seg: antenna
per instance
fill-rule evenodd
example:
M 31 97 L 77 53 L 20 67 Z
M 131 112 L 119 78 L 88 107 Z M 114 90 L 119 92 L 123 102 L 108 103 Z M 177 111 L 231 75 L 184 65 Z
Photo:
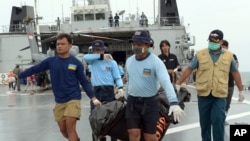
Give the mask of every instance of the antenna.
M 137 5 L 136 3 L 137 7 L 137 17 L 139 20 L 139 9 L 138 4 L 138 0 L 137 1 Z
M 35 14 L 36 26 L 37 38 L 38 48 L 39 52 L 42 52 L 41 41 L 40 30 L 38 20 L 41 19 L 42 19 L 42 17 L 38 17 L 37 6 L 37 0 L 35 0 L 35 11 L 34 9 Z
M 121 10 L 119 13 L 120 16 L 121 14 L 122 18 L 122 24 L 123 22 L 123 16 L 125 12 L 125 10 Z
M 125 10 L 121 10 L 119 13 L 119 15 L 123 15 L 125 12 Z
M 64 12 L 63 7 L 63 3 L 62 5 L 62 23 L 64 23 L 64 13 L 63 10 Z
M 154 16 L 153 14 L 154 21 L 153 19 L 155 25 L 155 0 L 153 0 L 153 6 Z

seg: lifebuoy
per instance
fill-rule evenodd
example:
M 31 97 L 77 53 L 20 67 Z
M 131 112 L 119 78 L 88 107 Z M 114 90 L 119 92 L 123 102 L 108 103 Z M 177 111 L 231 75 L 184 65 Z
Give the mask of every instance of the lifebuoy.
M 6 83 L 5 82 L 5 80 L 2 80 L 2 84 Z
M 5 78 L 5 75 L 3 74 L 2 73 L 1 78 Z

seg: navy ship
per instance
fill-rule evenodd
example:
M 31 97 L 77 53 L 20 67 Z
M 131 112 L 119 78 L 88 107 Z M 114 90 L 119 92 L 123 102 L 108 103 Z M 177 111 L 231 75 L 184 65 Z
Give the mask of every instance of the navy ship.
M 106 42 L 109 51 L 117 62 L 121 61 L 125 62 L 126 58 L 133 54 L 130 43 L 128 41 L 136 30 L 149 30 L 155 45 L 153 52 L 157 55 L 161 53 L 159 46 L 160 41 L 167 39 L 171 44 L 171 52 L 177 55 L 179 61 L 184 67 L 194 55 L 194 51 L 189 48 L 195 44 L 195 38 L 186 32 L 186 28 L 183 24 L 179 16 L 178 8 L 176 0 L 158 0 L 158 13 L 156 18 L 147 18 L 146 22 L 143 25 L 139 14 L 132 14 L 126 15 L 124 10 L 122 10 L 118 13 L 120 17 L 119 27 L 110 27 L 108 18 L 112 10 L 110 6 L 109 0 L 88 0 L 84 5 L 80 5 L 77 0 L 73 0 L 71 8 L 71 17 L 66 17 L 60 21 L 60 30 L 55 23 L 50 25 L 39 23 L 40 16 L 38 16 L 36 8 L 32 6 L 12 7 L 12 12 L 9 26 L 4 26 L 4 32 L 0 34 L 0 47 L 1 45 L 0 60 L 0 73 L 6 72 L 16 64 L 24 64 L 30 62 L 32 59 L 32 53 L 37 53 L 29 50 L 19 51 L 26 47 L 31 47 L 36 48 L 35 50 L 40 52 L 46 54 L 49 49 L 51 42 L 55 42 L 56 35 L 63 32 L 71 34 L 75 45 L 79 48 L 79 53 L 88 53 L 92 41 L 96 39 L 101 39 Z M 32 19 L 29 28 L 25 22 L 28 19 Z M 37 43 L 31 43 L 29 40 L 34 37 Z M 27 29 L 32 27 L 32 31 Z
M 159 0 L 159 16 L 153 21 L 144 26 L 140 26 L 140 18 L 135 15 L 126 17 L 122 11 L 118 14 L 125 20 L 120 20 L 120 24 L 119 28 L 109 27 L 108 18 L 111 10 L 109 2 L 105 0 L 88 0 L 87 5 L 78 5 L 76 0 L 73 0 L 71 10 L 71 17 L 64 19 L 61 23 L 59 31 L 55 24 L 51 25 L 37 24 L 39 17 L 37 17 L 33 6 L 12 7 L 12 13 L 10 23 L 0 35 L 0 72 L 1 79 L 0 84 L 6 77 L 5 73 L 11 68 L 14 68 L 15 64 L 23 64 L 32 62 L 32 52 L 28 49 L 21 51 L 24 47 L 30 48 L 35 46 L 39 47 L 35 51 L 46 54 L 52 41 L 54 41 L 57 34 L 63 32 L 71 34 L 74 40 L 74 44 L 78 47 L 80 53 L 88 53 L 90 44 L 95 38 L 103 39 L 108 45 L 109 51 L 117 61 L 124 60 L 132 54 L 131 46 L 128 42 L 134 31 L 142 29 L 149 30 L 155 43 L 154 53 L 158 55 L 160 51 L 158 46 L 161 40 L 166 39 L 170 41 L 171 45 L 171 52 L 176 54 L 183 68 L 193 56 L 193 51 L 189 48 L 195 44 L 195 39 L 186 32 L 186 28 L 182 23 L 179 16 L 176 0 Z M 31 95 L 27 92 L 10 91 L 6 85 L 0 85 L 0 140 L 17 141 L 59 141 L 66 140 L 61 134 L 53 117 L 54 99 L 53 92 L 49 90 Z M 191 101 L 185 104 L 185 110 L 186 116 L 181 118 L 181 122 L 177 124 L 171 124 L 162 140 L 183 141 L 201 140 L 199 122 L 196 92 L 194 85 L 188 85 L 186 86 L 191 94 Z M 250 102 L 249 89 L 244 90 L 245 99 L 243 103 L 237 103 L 238 93 L 237 89 L 235 89 L 230 110 L 227 116 L 227 120 L 230 125 L 239 124 L 249 124 L 250 118 L 249 106 Z M 91 141 L 91 130 L 88 118 L 90 109 L 89 100 L 83 91 L 81 100 L 82 114 L 81 119 L 77 124 L 77 129 L 80 139 L 86 141 Z M 230 126 L 225 126 L 225 141 L 228 141 L 230 137 Z M 31 18 L 31 25 L 32 29 L 28 31 L 27 24 L 24 22 Z M 35 39 L 37 44 L 31 44 L 29 39 Z M 25 89 L 22 84 L 21 89 Z

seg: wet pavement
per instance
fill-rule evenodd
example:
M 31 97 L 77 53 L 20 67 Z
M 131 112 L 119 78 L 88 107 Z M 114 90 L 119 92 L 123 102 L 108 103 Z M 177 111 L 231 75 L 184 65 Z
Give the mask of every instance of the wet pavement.
M 32 95 L 28 92 L 24 92 L 10 91 L 7 85 L 0 85 L 0 141 L 67 141 L 61 134 L 55 121 L 53 116 L 54 98 L 52 91 L 48 90 L 41 93 L 36 93 Z M 192 95 L 190 103 L 185 103 L 186 106 L 185 109 L 186 116 L 182 117 L 180 123 L 175 125 L 171 125 L 166 134 L 163 141 L 201 141 L 198 113 L 197 101 L 196 92 L 192 85 L 187 88 Z M 235 88 L 234 96 L 233 97 L 231 107 L 227 117 L 227 121 L 231 124 L 239 123 L 243 123 L 250 124 L 250 90 L 244 90 L 245 100 L 243 103 L 237 103 L 237 94 L 238 96 L 237 88 Z M 82 110 L 82 115 L 80 121 L 77 122 L 77 130 L 81 141 L 91 141 L 91 130 L 90 125 L 88 119 L 90 107 L 89 106 L 89 100 L 85 93 L 82 93 L 83 97 L 81 102 Z M 225 141 L 229 141 L 229 125 L 225 125 Z M 20 88 L 24 89 L 24 85 Z

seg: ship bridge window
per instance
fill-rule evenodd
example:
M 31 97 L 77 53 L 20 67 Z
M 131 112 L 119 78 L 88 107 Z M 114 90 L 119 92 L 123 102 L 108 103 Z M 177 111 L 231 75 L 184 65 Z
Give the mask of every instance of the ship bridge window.
M 94 14 L 85 14 L 85 18 L 86 22 L 88 20 L 94 20 Z
M 75 14 L 74 17 L 74 21 L 83 21 L 83 14 Z
M 96 13 L 96 20 L 104 20 L 105 18 L 105 14 L 103 13 Z
M 172 5 L 172 0 L 165 0 L 166 7 L 171 7 Z
M 17 14 L 21 13 L 22 11 L 22 9 L 18 7 L 15 7 L 16 13 Z

